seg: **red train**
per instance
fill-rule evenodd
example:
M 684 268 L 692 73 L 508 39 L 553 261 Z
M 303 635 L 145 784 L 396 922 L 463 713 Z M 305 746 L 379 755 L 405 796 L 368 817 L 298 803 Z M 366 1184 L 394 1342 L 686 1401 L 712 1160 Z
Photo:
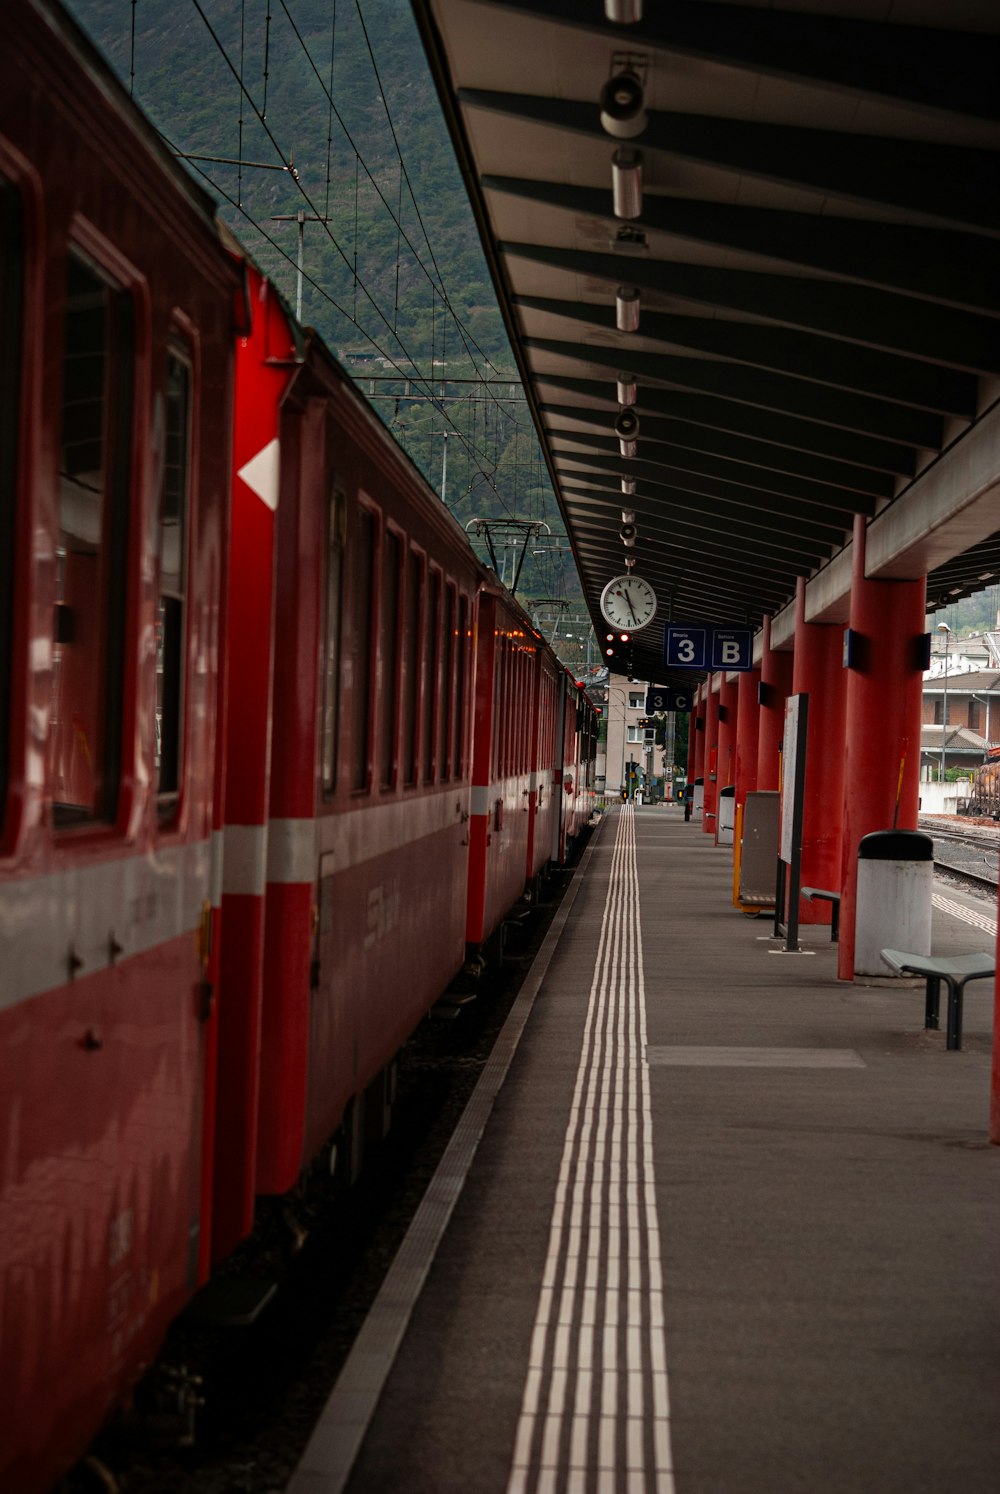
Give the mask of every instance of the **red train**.
M 251 1227 L 256 1198 L 289 1190 L 332 1137 L 354 1168 L 365 1136 L 388 1121 L 392 1058 L 454 976 L 497 935 L 505 915 L 550 861 L 561 861 L 592 812 L 596 714 L 315 335 L 304 332 L 214 219 L 211 203 L 167 154 L 76 27 L 48 0 L 9 0 L 0 73 L 0 315 L 0 711 L 0 1487 L 30 1494 L 59 1479 L 155 1354 L 169 1322 Z

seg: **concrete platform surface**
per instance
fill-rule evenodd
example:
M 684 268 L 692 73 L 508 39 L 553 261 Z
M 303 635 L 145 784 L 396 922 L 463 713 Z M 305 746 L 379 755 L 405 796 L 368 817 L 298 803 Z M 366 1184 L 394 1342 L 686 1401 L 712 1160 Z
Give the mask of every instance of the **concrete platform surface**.
M 768 920 L 747 918 L 730 905 L 731 857 L 672 807 L 611 811 L 590 846 L 573 905 L 350 1476 L 352 1494 L 520 1494 L 520 1490 L 716 1494 L 994 1494 L 1000 1486 L 1000 1152 L 986 1143 L 993 996 L 989 981 L 967 988 L 964 1051 L 946 1053 L 944 1033 L 924 1033 L 922 982 L 840 983 L 827 927 L 803 928 L 803 954 L 780 954 Z M 995 910 L 957 891 L 936 887 L 932 946 L 935 954 L 994 948 Z M 330 1490 L 315 1460 L 293 1489 Z

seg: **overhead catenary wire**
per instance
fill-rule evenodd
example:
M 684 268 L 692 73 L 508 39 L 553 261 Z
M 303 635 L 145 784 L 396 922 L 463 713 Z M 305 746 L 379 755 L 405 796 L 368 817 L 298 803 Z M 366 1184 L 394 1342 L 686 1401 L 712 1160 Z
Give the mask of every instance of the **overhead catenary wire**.
M 469 347 L 470 341 L 489 368 L 496 370 L 491 359 L 468 332 L 447 296 L 442 277 L 399 146 L 395 129 L 385 98 L 385 93 L 359 2 L 355 0 L 355 6 L 362 29 L 401 170 L 401 180 L 405 178 L 409 193 L 437 278 L 435 282 L 402 225 L 402 213 L 396 214 L 358 148 L 334 101 L 332 86 L 328 89 L 320 74 L 308 45 L 297 25 L 286 0 L 279 0 L 293 32 L 344 133 L 345 138 L 361 164 L 390 217 L 413 256 L 416 263 L 433 286 L 436 282 L 442 300 L 454 320 L 473 365 L 476 361 Z
M 252 214 L 200 167 L 196 166 L 197 173 L 210 183 L 229 205 L 240 214 L 275 252 L 290 265 L 297 268 L 295 261 L 285 248 L 254 218 Z M 420 374 L 409 371 L 392 357 L 365 328 L 356 323 L 358 330 L 385 360 L 397 369 L 400 378 L 409 379 L 429 389 L 429 401 L 444 415 L 445 407 L 439 398 L 433 394 L 433 381 Z M 350 313 L 309 273 L 304 271 L 304 278 L 314 291 L 330 304 L 337 312 L 351 320 Z M 484 461 L 489 460 L 486 450 L 472 447 L 463 432 L 457 432 L 468 453 Z M 161 129 L 160 134 L 169 148 L 182 155 Z M 507 507 L 502 495 L 497 493 L 501 503 Z
M 387 107 L 386 112 L 399 160 L 398 204 L 395 212 L 353 141 L 336 107 L 332 87 L 336 40 L 335 27 L 331 26 L 330 84 L 319 74 L 285 1 L 281 0 L 282 7 L 328 100 L 328 170 L 325 184 L 328 198 L 332 173 L 329 168 L 332 145 L 332 120 L 335 116 L 355 152 L 355 238 L 353 262 L 349 259 L 337 238 L 325 222 L 323 227 L 335 251 L 350 271 L 354 284 L 354 310 L 351 314 L 312 276 L 305 277 L 311 287 L 341 315 L 347 318 L 382 357 L 387 365 L 397 370 L 400 376 L 427 386 L 429 400 L 444 414 L 442 403 L 434 393 L 433 370 L 429 381 L 421 374 L 417 363 L 398 334 L 398 297 L 392 325 L 358 271 L 358 206 L 360 171 L 364 171 L 398 231 L 398 243 L 405 241 L 417 264 L 432 286 L 434 301 L 439 293 L 474 366 L 476 361 L 465 330 L 444 289 L 440 270 L 399 148 L 394 125 Z M 288 170 L 300 194 L 320 221 L 329 215 L 319 213 L 306 186 L 278 143 L 263 110 L 258 108 L 249 89 L 198 0 L 192 0 L 195 9 L 219 53 L 237 81 L 241 92 L 241 118 L 244 100 L 249 106 L 282 164 L 273 168 Z M 501 439 L 508 419 L 519 429 L 521 423 L 511 411 L 503 409 L 487 378 L 482 378 L 483 395 L 495 405 L 495 443 L 491 460 L 464 432 L 455 431 L 470 458 L 495 468 L 499 459 Z M 405 231 L 402 221 L 402 184 L 405 179 L 432 261 L 436 277 L 432 276 Z M 388 353 L 375 336 L 358 322 L 358 295 L 359 291 L 385 328 L 393 334 L 405 363 Z M 281 258 L 292 264 L 291 257 L 244 206 L 241 192 L 236 202 L 207 173 L 201 172 Z M 372 64 L 381 89 L 381 83 L 364 20 L 358 12 Z M 473 338 L 473 346 L 491 369 L 496 367 Z M 267 21 L 269 47 L 271 8 L 268 0 Z M 510 512 L 509 506 L 498 492 L 501 503 Z M 265 74 L 270 70 L 265 56 Z

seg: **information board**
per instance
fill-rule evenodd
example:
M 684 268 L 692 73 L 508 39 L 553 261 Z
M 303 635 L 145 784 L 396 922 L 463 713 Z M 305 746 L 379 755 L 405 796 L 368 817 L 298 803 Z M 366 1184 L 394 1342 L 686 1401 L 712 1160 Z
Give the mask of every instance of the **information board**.
M 736 672 L 750 670 L 753 666 L 753 631 L 750 627 L 670 623 L 665 625 L 663 660 L 665 668 Z
M 648 690 L 645 701 L 645 710 L 648 715 L 658 712 L 689 712 L 693 710 L 695 691 L 666 687 L 653 687 Z

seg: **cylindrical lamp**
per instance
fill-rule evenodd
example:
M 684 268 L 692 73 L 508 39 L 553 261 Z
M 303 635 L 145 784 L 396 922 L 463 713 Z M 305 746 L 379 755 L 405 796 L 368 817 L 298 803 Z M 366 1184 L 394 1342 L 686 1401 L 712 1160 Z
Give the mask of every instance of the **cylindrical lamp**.
M 642 210 L 642 153 L 630 147 L 620 147 L 613 153 L 612 166 L 613 210 L 616 217 L 626 220 L 638 218 Z
M 640 317 L 640 294 L 637 288 L 629 286 L 618 286 L 616 293 L 616 329 L 623 332 L 634 332 L 638 330 Z

